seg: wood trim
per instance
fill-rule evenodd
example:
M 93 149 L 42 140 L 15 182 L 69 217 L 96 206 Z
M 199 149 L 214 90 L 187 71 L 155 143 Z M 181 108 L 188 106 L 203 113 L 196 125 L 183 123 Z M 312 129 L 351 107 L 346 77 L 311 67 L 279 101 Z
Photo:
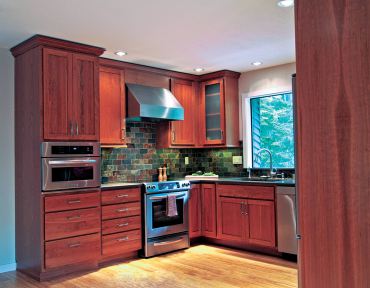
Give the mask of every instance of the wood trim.
M 213 72 L 206 74 L 200 75 L 199 78 L 200 81 L 206 81 L 215 79 L 219 78 L 228 77 L 238 79 L 240 78 L 241 73 L 229 70 L 223 70 L 219 71 Z
M 37 34 L 10 49 L 11 52 L 14 57 L 18 56 L 36 47 L 41 46 L 54 48 L 76 52 L 98 56 L 102 55 L 106 49 L 99 47 L 93 46 L 71 41 L 56 38 Z

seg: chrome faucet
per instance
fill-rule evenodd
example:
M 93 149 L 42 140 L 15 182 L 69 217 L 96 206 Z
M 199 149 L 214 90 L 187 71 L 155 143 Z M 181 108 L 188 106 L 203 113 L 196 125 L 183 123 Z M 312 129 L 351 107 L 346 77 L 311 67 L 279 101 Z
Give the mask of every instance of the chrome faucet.
M 269 177 L 271 177 L 275 176 L 276 173 L 275 170 L 272 165 L 272 155 L 271 151 L 265 148 L 261 148 L 263 149 L 258 150 L 255 155 L 255 159 L 258 157 L 256 156 L 260 156 L 260 153 L 263 152 L 267 152 L 269 155 L 270 164 L 270 168 Z

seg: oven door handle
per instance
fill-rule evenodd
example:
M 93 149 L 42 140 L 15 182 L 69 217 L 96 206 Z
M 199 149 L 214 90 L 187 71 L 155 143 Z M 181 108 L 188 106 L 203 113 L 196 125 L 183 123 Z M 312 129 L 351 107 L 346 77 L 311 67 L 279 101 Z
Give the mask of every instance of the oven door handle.
M 157 246 L 163 246 L 177 243 L 182 241 L 183 239 L 183 237 L 180 238 L 172 241 L 170 241 L 156 242 L 152 245 Z
M 76 159 L 72 160 L 50 160 L 48 163 L 52 165 L 61 165 L 76 164 L 83 163 L 81 164 L 90 163 L 97 163 L 97 160 L 93 159 Z
M 166 198 L 170 195 L 176 195 L 176 198 L 180 198 L 185 196 L 187 194 L 185 193 L 176 193 L 172 194 L 173 193 L 163 196 L 153 196 L 148 199 L 153 200 L 159 200 L 168 199 Z

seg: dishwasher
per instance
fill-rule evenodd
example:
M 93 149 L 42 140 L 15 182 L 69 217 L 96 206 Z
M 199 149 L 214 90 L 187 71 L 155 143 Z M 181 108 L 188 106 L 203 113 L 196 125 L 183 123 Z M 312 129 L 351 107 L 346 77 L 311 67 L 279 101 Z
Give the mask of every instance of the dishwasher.
M 283 253 L 287 253 L 297 255 L 297 244 L 296 229 L 297 225 L 296 208 L 296 191 L 295 187 L 278 186 L 276 189 L 277 209 L 277 223 L 278 245 L 278 251 Z

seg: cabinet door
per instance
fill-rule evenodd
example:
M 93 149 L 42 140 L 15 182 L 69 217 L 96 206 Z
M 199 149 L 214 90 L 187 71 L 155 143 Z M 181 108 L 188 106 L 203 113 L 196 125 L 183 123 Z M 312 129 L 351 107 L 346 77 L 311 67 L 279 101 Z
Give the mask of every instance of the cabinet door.
M 217 202 L 217 227 L 217 238 L 224 240 L 231 240 L 240 242 L 245 241 L 247 233 L 248 226 L 248 222 L 245 216 L 247 200 L 242 198 L 238 198 L 218 197 Z
M 69 140 L 72 136 L 73 130 L 72 123 L 70 120 L 72 116 L 69 107 L 72 101 L 72 92 L 71 88 L 72 76 L 72 54 L 67 52 L 53 49 L 45 48 L 43 51 L 43 89 L 44 105 L 43 109 L 44 117 L 44 122 L 43 127 L 45 140 Z
M 100 71 L 99 75 L 100 83 L 99 87 L 100 95 L 100 140 L 101 144 L 114 145 L 121 145 L 125 143 L 125 95 L 123 71 L 100 66 Z
M 221 145 L 225 143 L 225 136 L 224 129 L 225 125 L 224 100 L 224 94 L 223 79 L 214 80 L 202 83 L 202 104 L 201 106 L 203 118 L 204 124 L 203 122 L 202 136 L 204 145 Z
M 247 213 L 249 217 L 249 230 L 248 239 L 249 243 L 271 247 L 276 247 L 275 234 L 275 210 L 273 201 L 253 200 L 248 200 L 248 209 Z
M 195 88 L 192 81 L 188 81 L 172 79 L 171 84 L 171 88 L 172 92 L 176 98 L 180 103 L 184 109 L 184 121 L 171 121 L 171 145 L 191 146 L 195 146 L 195 126 L 196 122 L 194 118 L 196 117 L 197 111 L 195 103 Z
M 216 231 L 217 233 L 216 226 L 216 192 L 214 184 L 202 184 L 201 192 L 202 216 L 202 235 L 208 237 L 216 238 Z
M 73 101 L 71 109 L 73 109 L 75 134 L 74 139 L 87 140 L 99 140 L 99 109 L 98 86 L 98 74 L 96 57 L 80 54 L 73 54 Z
M 190 192 L 189 205 L 189 230 L 190 238 L 198 237 L 201 236 L 202 229 L 201 224 L 201 187 L 199 184 L 193 184 Z

